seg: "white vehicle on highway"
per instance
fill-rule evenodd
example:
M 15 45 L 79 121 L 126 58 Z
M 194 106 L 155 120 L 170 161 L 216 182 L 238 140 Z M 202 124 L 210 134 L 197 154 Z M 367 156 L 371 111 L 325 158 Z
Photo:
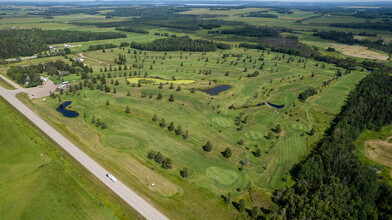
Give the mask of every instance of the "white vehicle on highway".
M 106 175 L 112 182 L 116 183 L 117 181 L 117 180 L 114 176 L 110 174 L 106 174 Z

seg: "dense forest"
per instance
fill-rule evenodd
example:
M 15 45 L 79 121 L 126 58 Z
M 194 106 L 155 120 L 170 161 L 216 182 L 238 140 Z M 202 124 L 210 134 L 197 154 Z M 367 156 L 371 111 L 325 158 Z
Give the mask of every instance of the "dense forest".
M 145 34 L 149 34 L 149 31 L 147 31 L 141 28 L 133 27 L 118 27 L 116 28 L 115 29 L 115 30 L 122 31 L 131 32 Z
M 21 29 L 17 30 L 11 29 L 0 31 L 0 58 L 12 58 L 20 56 L 30 56 L 37 53 L 42 51 L 48 49 L 48 44 L 52 44 L 65 43 L 85 41 L 98 40 L 120 38 L 126 37 L 126 35 L 121 33 L 109 32 L 96 32 L 76 31 L 54 30 L 28 29 Z
M 225 29 L 220 32 L 222 34 L 227 34 L 243 36 L 252 37 L 278 37 L 280 32 L 290 31 L 287 29 L 275 27 L 259 26 L 243 26 L 245 27 L 240 27 L 232 29 Z
M 117 47 L 118 46 L 111 43 L 109 44 L 104 44 L 90 45 L 86 51 L 90 51 L 99 50 L 108 49 Z
M 329 25 L 329 26 L 334 27 L 347 28 L 362 29 L 373 30 L 388 31 L 392 31 L 392 22 L 366 22 L 364 23 L 334 23 Z
M 269 14 L 263 11 L 259 12 L 251 12 L 246 14 L 242 14 L 241 17 L 255 17 L 270 18 L 278 18 L 278 16 L 273 14 Z
M 392 77 L 388 74 L 379 71 L 374 72 L 363 79 L 355 90 L 349 94 L 346 104 L 327 132 L 327 136 L 321 141 L 313 153 L 293 170 L 293 175 L 296 180 L 294 185 L 277 192 L 274 199 L 280 207 L 281 216 L 290 219 L 302 219 L 306 218 L 323 219 L 378 219 L 392 219 L 392 190 L 391 186 L 379 181 L 374 168 L 363 163 L 354 152 L 355 147 L 353 143 L 362 131 L 367 129 L 378 130 L 383 126 L 392 123 Z
M 201 51 L 203 52 L 214 51 L 218 49 L 230 49 L 230 45 L 221 43 L 216 43 L 212 41 L 202 40 L 194 40 L 186 36 L 182 37 L 173 37 L 161 39 L 157 39 L 150 43 L 138 43 L 132 42 L 131 47 L 136 49 L 154 51 Z

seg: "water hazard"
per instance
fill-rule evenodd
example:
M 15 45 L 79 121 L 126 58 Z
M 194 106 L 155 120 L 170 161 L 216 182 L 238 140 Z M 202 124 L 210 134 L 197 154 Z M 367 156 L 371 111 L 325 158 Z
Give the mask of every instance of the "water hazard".
M 226 85 L 221 85 L 210 89 L 204 90 L 202 90 L 202 91 L 211 95 L 218 95 L 218 94 L 231 88 L 230 86 Z
M 56 108 L 56 110 L 62 114 L 64 116 L 70 118 L 74 118 L 79 116 L 79 113 L 77 111 L 71 110 L 68 108 L 68 109 L 66 108 L 72 104 L 72 101 L 67 101 L 63 103 Z

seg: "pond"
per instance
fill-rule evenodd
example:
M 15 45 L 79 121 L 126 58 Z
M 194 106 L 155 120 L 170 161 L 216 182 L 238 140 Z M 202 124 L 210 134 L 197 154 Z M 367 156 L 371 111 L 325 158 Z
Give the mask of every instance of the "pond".
M 230 86 L 226 85 L 219 85 L 221 86 L 217 86 L 213 88 L 205 90 L 202 90 L 202 91 L 211 95 L 218 95 L 218 94 L 231 88 Z
M 68 109 L 66 108 L 72 104 L 72 101 L 67 101 L 63 103 L 56 108 L 56 110 L 62 114 L 64 116 L 70 118 L 78 117 L 79 115 L 80 114 L 76 111 Z
M 272 107 L 279 109 L 284 108 L 285 105 L 279 105 L 273 104 L 269 102 L 268 101 L 268 105 L 270 105 Z

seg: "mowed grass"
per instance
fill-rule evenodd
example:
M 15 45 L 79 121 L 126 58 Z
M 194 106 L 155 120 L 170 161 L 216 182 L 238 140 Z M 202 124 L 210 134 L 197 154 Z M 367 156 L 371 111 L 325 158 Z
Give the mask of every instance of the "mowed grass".
M 100 72 L 100 68 L 112 66 L 118 68 L 114 61 L 120 53 L 127 55 L 127 64 L 142 63 L 144 67 L 123 71 L 110 71 L 113 78 L 107 78 L 107 85 L 112 89 L 110 93 L 85 88 L 77 94 L 63 95 L 60 99 L 73 101 L 72 108 L 86 114 L 86 118 L 67 119 L 54 110 L 59 104 L 58 99 L 48 98 L 46 102 L 41 99 L 30 101 L 33 108 L 87 152 L 113 172 L 116 176 L 151 199 L 172 218 L 181 218 L 203 212 L 205 218 L 217 216 L 223 219 L 231 218 L 234 213 L 219 199 L 221 194 L 232 193 L 234 197 L 240 197 L 251 185 L 261 196 L 271 193 L 276 189 L 289 185 L 292 181 L 288 172 L 311 148 L 328 126 L 333 114 L 338 113 L 346 95 L 367 72 L 353 71 L 328 85 L 321 92 L 304 103 L 297 102 L 298 94 L 311 86 L 318 87 L 325 81 L 335 77 L 337 67 L 327 64 L 325 70 L 320 67 L 322 63 L 307 59 L 307 66 L 298 62 L 299 57 L 294 57 L 295 62 L 286 63 L 287 55 L 272 53 L 263 55 L 264 61 L 257 60 L 262 55 L 262 51 L 233 48 L 228 51 L 209 52 L 205 55 L 199 52 L 165 52 L 138 51 L 114 48 L 113 52 L 91 51 L 83 54 L 106 63 L 86 61 L 94 70 L 93 77 L 109 72 Z M 161 90 L 156 84 L 149 84 L 138 87 L 126 82 L 131 79 L 154 79 L 158 77 L 165 79 L 194 80 L 195 84 L 181 84 L 182 91 L 171 90 L 166 83 Z M 147 155 L 150 150 L 160 151 L 165 157 L 170 157 L 173 161 L 173 168 L 169 170 L 162 169 L 156 162 L 147 159 Z M 173 121 L 176 127 L 181 124 L 183 132 L 189 131 L 189 141 L 158 126 L 163 117 L 168 125 Z M 217 96 L 211 96 L 198 90 L 223 84 L 230 85 L 231 89 Z M 266 105 L 234 110 L 227 108 L 232 105 L 238 108 L 244 105 L 254 105 L 263 102 L 271 102 L 275 104 L 284 104 L 285 108 L 277 110 Z M 248 117 L 248 123 L 239 131 L 234 119 L 242 112 Z M 108 124 L 108 129 L 102 130 L 91 124 L 92 115 Z M 282 133 L 271 139 L 266 139 L 267 135 L 276 124 L 282 125 Z M 233 156 L 229 159 L 224 158 L 221 153 L 227 146 L 233 150 Z M 223 53 L 243 54 L 243 58 L 228 57 L 225 62 L 221 57 Z M 201 148 L 209 140 L 213 145 L 213 152 L 207 153 Z M 182 179 L 179 171 L 184 168 L 189 168 L 189 179 Z M 240 171 L 240 160 L 249 159 L 249 163 Z M 247 78 L 247 73 L 260 72 L 259 77 Z M 313 126 L 317 132 L 313 137 L 306 134 Z M 257 148 L 261 148 L 261 157 L 255 157 L 253 153 Z M 158 114 L 158 122 L 152 122 L 153 114 Z M 167 101 L 171 94 L 175 97 L 174 103 Z M 64 80 L 79 79 L 75 74 Z M 157 100 L 157 93 L 162 93 L 163 100 Z M 130 114 L 125 113 L 126 105 L 132 110 Z M 118 80 L 120 85 L 116 86 L 110 82 Z M 211 70 L 211 74 L 204 74 L 202 70 Z M 264 62 L 264 70 L 259 70 L 259 66 Z M 244 145 L 237 144 L 242 138 Z M 146 98 L 141 97 L 142 92 L 146 93 Z M 251 56 L 252 62 L 245 56 Z M 190 92 L 195 87 L 196 93 Z M 229 76 L 224 75 L 229 70 Z M 116 88 L 115 95 L 112 88 Z M 108 99 L 110 104 L 105 104 Z M 146 72 L 148 77 L 144 78 Z
M 0 135 L 0 198 L 0 219 L 118 219 L 123 218 L 128 219 L 139 218 L 130 209 L 122 204 L 110 193 L 99 184 L 88 173 L 77 166 L 66 156 L 54 147 L 52 143 L 43 136 L 13 109 L 0 98 Z
M 61 103 L 56 99 L 47 98 L 46 102 L 41 99 L 25 101 L 44 118 L 129 186 L 147 197 L 173 219 L 197 218 L 214 219 L 234 219 L 237 213 L 229 206 L 223 204 L 220 195 L 230 192 L 235 200 L 246 197 L 250 187 L 257 198 L 251 198 L 264 207 L 268 207 L 270 196 L 275 190 L 291 184 L 289 170 L 309 152 L 342 106 L 347 95 L 368 72 L 354 71 L 335 80 L 327 86 L 321 86 L 323 82 L 335 78 L 337 69 L 344 70 L 333 65 L 306 59 L 306 66 L 297 60 L 305 58 L 293 56 L 294 60 L 287 64 L 288 55 L 233 47 L 240 42 L 230 42 L 234 46 L 229 50 L 202 53 L 198 52 L 158 52 L 116 48 L 99 51 L 84 52 L 89 46 L 104 43 L 149 42 L 162 36 L 154 36 L 154 32 L 184 35 L 165 28 L 149 29 L 150 34 L 126 33 L 128 38 L 74 43 L 82 46 L 73 48 L 71 58 L 79 57 L 81 52 L 85 58 L 84 63 L 94 68 L 93 78 L 104 73 L 111 93 L 85 88 L 75 94 L 61 95 L 61 101 L 72 100 L 72 108 L 81 112 L 81 117 L 72 119 L 65 118 L 54 109 Z M 227 11 L 217 11 L 197 8 L 185 14 L 227 14 L 226 20 L 242 21 L 253 24 L 303 28 L 296 20 L 311 17 L 312 13 L 296 10 L 290 15 L 277 14 L 279 19 L 239 17 L 239 14 L 265 9 L 238 9 Z M 114 31 L 114 28 L 98 28 L 66 24 L 77 19 L 56 16 L 62 23 L 43 23 L 41 28 L 52 29 L 99 31 Z M 173 160 L 173 168 L 167 171 L 146 157 L 150 150 L 158 151 Z M 181 124 L 183 132 L 189 131 L 189 140 L 158 126 L 163 117 L 167 126 L 173 121 L 176 127 Z M 312 86 L 319 88 L 320 92 L 303 103 L 298 101 L 298 94 Z M 312 32 L 304 31 L 299 38 L 321 48 L 332 42 L 324 41 L 317 44 L 319 38 L 311 36 Z M 216 96 L 211 96 L 200 91 L 218 85 L 231 85 L 230 89 Z M 114 61 L 120 55 L 126 55 L 128 67 L 135 63 L 139 67 L 118 71 L 119 66 Z M 102 130 L 91 123 L 92 116 L 105 122 L 109 129 Z M 267 105 L 243 108 L 267 102 L 286 105 L 283 109 L 276 109 Z M 269 139 L 268 135 L 277 124 L 281 124 L 282 132 Z M 247 123 L 242 123 L 242 127 L 236 125 L 236 118 L 242 113 L 248 117 Z M 68 75 L 63 80 L 84 84 L 77 75 Z M 227 146 L 233 151 L 233 156 L 227 160 L 221 153 Z M 54 57 L 30 60 L 26 62 L 35 63 L 64 58 Z M 207 141 L 211 141 L 213 148 L 212 152 L 206 152 L 201 148 Z M 189 169 L 189 179 L 183 179 L 179 173 L 184 167 Z M 141 79 L 152 80 L 156 82 L 132 87 Z M 165 83 L 181 83 L 181 91 L 176 91 L 177 85 L 172 89 Z M 222 54 L 242 54 L 240 58 L 229 56 L 223 59 Z M 204 29 L 190 35 L 194 38 L 202 36 Z M 258 70 L 261 75 L 251 78 L 246 76 Z M 327 28 L 313 23 L 305 28 Z M 260 158 L 253 155 L 258 147 L 262 152 Z M 240 171 L 241 163 L 244 159 L 250 162 Z M 99 69 L 109 68 L 111 64 L 113 70 L 104 72 Z M 312 136 L 307 134 L 313 127 L 316 133 Z M 154 114 L 158 116 L 158 122 L 151 121 Z M 130 114 L 124 113 L 127 106 L 132 110 Z M 157 99 L 158 92 L 164 96 L 162 100 Z M 174 96 L 175 102 L 168 101 L 170 95 Z M 121 85 L 115 86 L 112 82 L 118 80 Z M 159 81 L 163 83 L 163 89 L 158 88 Z M 335 52 L 333 56 L 346 57 Z M 27 24 L 33 27 L 41 24 Z M 107 78 L 109 72 L 114 78 Z M 142 93 L 147 94 L 146 98 L 141 97 Z M 237 109 L 228 109 L 232 105 Z M 263 70 L 259 67 L 264 63 Z

